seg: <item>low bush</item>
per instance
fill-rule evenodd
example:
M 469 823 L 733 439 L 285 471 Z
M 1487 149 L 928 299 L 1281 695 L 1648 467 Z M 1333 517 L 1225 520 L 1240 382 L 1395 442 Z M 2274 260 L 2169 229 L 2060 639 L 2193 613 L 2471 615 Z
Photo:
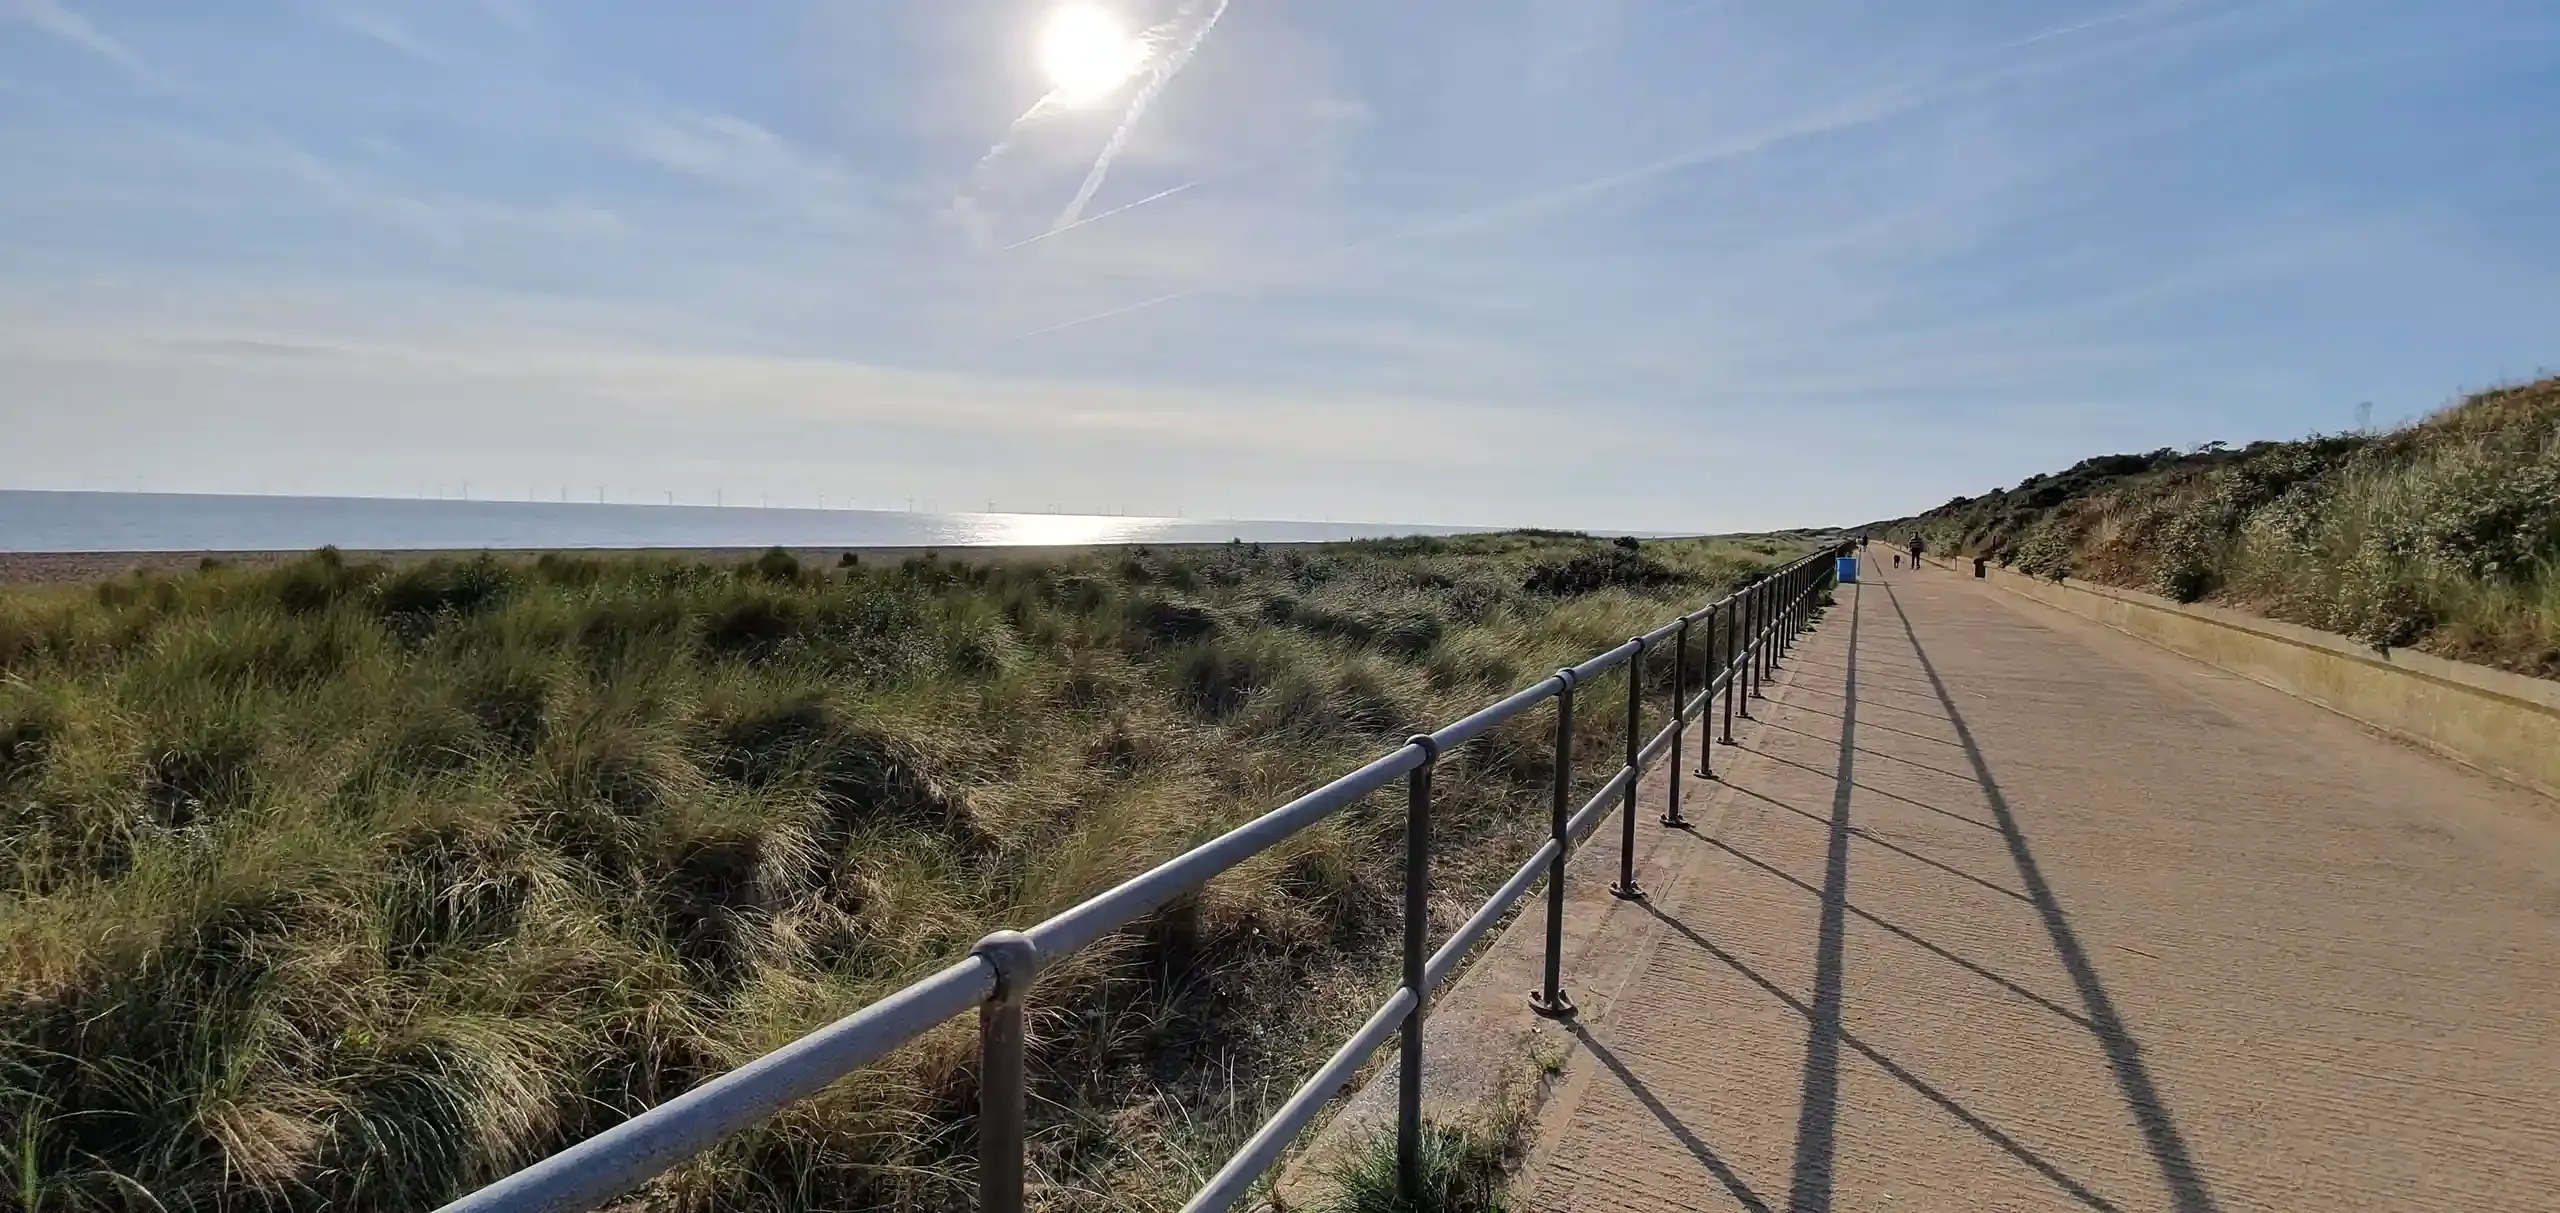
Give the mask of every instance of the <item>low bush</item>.
M 1632 546 L 1611 545 L 1575 554 L 1560 561 L 1543 562 L 1532 567 L 1521 584 L 1527 593 L 1553 597 L 1581 596 L 1608 589 L 1652 590 L 1679 582 L 1677 573 Z
M 2348 635 L 2376 647 L 2410 646 L 2546 677 L 2560 677 L 2560 615 L 2550 607 L 2560 587 L 2560 378 L 2478 394 L 2400 430 L 2150 454 L 2104 457 L 1977 497 L 1961 497 L 1920 516 L 1867 528 L 1894 541 L 1917 531 L 1936 550 L 1987 557 L 2038 576 L 2074 575 L 2154 592 L 2181 602 L 2210 601 Z

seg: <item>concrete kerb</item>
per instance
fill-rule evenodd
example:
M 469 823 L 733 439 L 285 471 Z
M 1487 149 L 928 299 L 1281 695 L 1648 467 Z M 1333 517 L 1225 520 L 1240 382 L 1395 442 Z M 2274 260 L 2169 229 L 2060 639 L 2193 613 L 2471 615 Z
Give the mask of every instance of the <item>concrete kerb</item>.
M 1524 1133 L 1583 1047 L 1571 1028 L 1535 1015 L 1525 997 L 1539 987 L 1545 937 L 1541 898 L 1534 892 L 1434 1002 L 1425 1025 L 1424 1114 L 1427 1121 L 1481 1132 Z M 1606 817 L 1569 859 L 1563 951 L 1566 985 L 1579 1005 L 1580 1025 L 1605 1024 L 1666 928 L 1642 906 L 1610 895 L 1619 853 Z M 1372 1064 L 1370 1076 L 1285 1167 L 1270 1208 L 1294 1211 L 1315 1206 L 1331 1189 L 1330 1172 L 1375 1135 L 1394 1132 L 1398 1086 L 1391 1045 Z M 1657 898 L 1671 895 L 1686 865 L 1683 854 L 1663 844 L 1674 829 L 1643 822 L 1636 862 L 1638 884 Z M 1691 776 L 1684 777 L 1684 813 L 1692 830 L 1715 830 L 1738 798 L 1730 784 Z M 1667 804 L 1668 766 L 1656 765 L 1638 785 L 1637 812 L 1658 814 Z M 1796 684 L 1792 662 L 1767 683 L 1764 703 L 1786 704 Z M 1759 760 L 1749 745 L 1718 751 L 1720 774 L 1745 769 Z M 1736 720 L 1736 738 L 1750 738 L 1765 727 L 1759 720 Z M 1701 731 L 1687 748 L 1712 743 L 1710 731 Z M 1692 729 L 1707 730 L 1711 714 L 1703 711 Z M 1523 1136 L 1513 1143 L 1524 1150 L 1533 1144 Z
M 2553 798 L 2560 798 L 2560 684 L 2404 649 L 2375 650 L 2342 636 L 2215 606 L 2184 604 L 2143 592 L 2070 579 L 2039 578 L 1992 566 L 1982 580 L 2007 592 L 2103 625 L 2346 716 L 2397 739 Z M 1931 556 L 1928 563 L 1971 580 L 1969 563 Z

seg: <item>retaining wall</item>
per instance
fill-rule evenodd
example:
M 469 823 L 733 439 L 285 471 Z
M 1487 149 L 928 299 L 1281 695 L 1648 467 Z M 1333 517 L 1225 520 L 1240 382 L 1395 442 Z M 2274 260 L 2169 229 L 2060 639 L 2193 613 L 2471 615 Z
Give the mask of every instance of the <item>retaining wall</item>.
M 2462 663 L 2407 649 L 2374 650 L 2344 637 L 2223 608 L 2179 603 L 2152 594 L 2073 580 L 2053 581 L 1988 567 L 1985 580 L 1999 588 L 2097 622 L 2294 695 L 2491 774 L 2560 798 L 2560 683 Z M 1929 557 L 1930 564 L 1970 577 L 1972 561 Z

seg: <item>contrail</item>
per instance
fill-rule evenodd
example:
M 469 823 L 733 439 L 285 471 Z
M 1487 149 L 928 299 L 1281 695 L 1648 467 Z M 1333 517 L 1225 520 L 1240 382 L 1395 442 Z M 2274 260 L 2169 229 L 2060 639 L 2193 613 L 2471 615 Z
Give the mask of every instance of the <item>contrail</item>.
M 1052 226 L 1051 235 L 1074 224 L 1103 182 L 1110 166 L 1122 149 L 1135 125 L 1163 87 L 1184 68 L 1227 9 L 1229 0 L 1219 0 L 1206 20 L 1194 28 L 1183 44 L 1165 57 L 1133 98 L 1123 119 L 1102 150 L 1077 193 Z
M 1026 239 L 1002 246 L 999 251 L 1008 251 L 1020 248 L 1072 229 L 1083 226 L 1162 199 L 1202 184 L 1201 180 L 1194 180 L 1100 213 L 1085 217 L 1061 227 L 1052 228 Z
M 1016 138 L 1026 125 L 1056 106 L 1063 90 L 1053 90 L 1036 101 L 1020 115 L 1011 121 L 1003 133 L 973 166 L 968 177 L 969 185 L 954 202 L 966 199 L 982 181 L 988 170 L 1008 152 Z
M 1084 316 L 1016 335 L 1008 340 L 1025 340 L 1091 323 L 1191 296 L 1204 293 L 1208 288 L 1191 288 L 1164 294 L 1097 313 Z
M 1322 262 L 1377 246 L 1445 236 L 1568 210 L 1596 197 L 1691 168 L 1747 157 L 1804 138 L 1865 127 L 1940 99 L 1976 89 L 2020 72 L 2015 65 L 1959 73 L 1943 79 L 1915 81 L 1871 91 L 1798 118 L 1752 134 L 1701 143 L 1619 171 L 1400 226 L 1300 256 L 1299 264 Z M 1194 296 L 1255 289 L 1256 283 L 1227 283 L 1173 291 L 1015 335 L 1007 340 L 1026 340 L 1147 309 Z M 2101 18 L 2051 30 L 1990 49 L 1996 53 L 2045 42 L 2087 29 L 2194 6 L 2195 0 L 2153 0 Z

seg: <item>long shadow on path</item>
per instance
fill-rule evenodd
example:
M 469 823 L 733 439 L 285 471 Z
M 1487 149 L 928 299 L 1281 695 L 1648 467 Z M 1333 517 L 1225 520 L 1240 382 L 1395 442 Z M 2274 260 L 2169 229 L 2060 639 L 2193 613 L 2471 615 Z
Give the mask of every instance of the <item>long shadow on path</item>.
M 1737 1202 L 1753 1213 L 1772 1213 L 1768 1205 L 1727 1163 L 1689 1129 L 1621 1059 L 1577 1020 L 1566 1020 L 1566 1030 L 1680 1142 L 1685 1149 L 1721 1183 Z
M 1853 781 L 1851 785 L 1854 789 L 1943 816 L 1987 831 L 1998 832 L 1997 823 L 1986 822 L 1909 797 Z M 1759 746 L 1740 746 L 1741 751 L 1769 761 L 1818 775 L 1827 774 L 1819 769 L 1781 755 L 1768 748 Z
M 2016 868 L 2087 1013 L 2087 1018 L 2176 1208 L 2182 1213 L 2212 1213 L 2217 1207 L 2130 1034 L 2038 864 L 2005 795 L 1990 772 L 1981 750 L 1889 583 L 1880 582 L 1965 752 L 1970 766 L 1999 825 Z M 1849 739 L 1844 725 L 1843 792 L 1845 797 Z M 1826 914 L 1826 939 L 1831 918 Z
M 2120 1213 L 2118 1207 L 1956 1100 L 1851 1032 L 1837 1031 L 1836 1038 L 1878 1068 L 2048 1180 L 2077 1202 L 2101 1213 Z M 1646 903 L 1643 909 L 1688 941 L 1797 1013 L 1812 1020 L 1814 1010 L 1741 960 L 1677 919 Z M 1659 1106 L 1611 1057 L 1602 1061 L 1654 1109 Z M 1815 1213 L 1829 1206 L 1801 1207 L 1791 1204 L 1788 1213 Z M 1696 1140 L 1683 1127 L 1680 1131 L 1684 1143 Z M 1760 1209 L 1753 1197 L 1745 1203 Z M 1711 1152 L 1701 1152 L 1701 1159 L 1712 1157 Z M 1692 1151 L 1706 1151 L 1699 1144 Z M 1728 1181 L 1729 1188 L 1739 1181 Z
M 1806 1010 L 1808 1032 L 1788 1206 L 1795 1213 L 1823 1213 L 1832 1207 L 1840 1077 L 1838 1069 L 1844 995 L 1844 961 L 1850 840 L 1849 812 L 1854 785 L 1855 735 L 1858 697 L 1857 670 L 1862 591 L 1852 592 L 1842 703 L 1842 722 L 1834 796 L 1830 813 L 1812 1003 Z

